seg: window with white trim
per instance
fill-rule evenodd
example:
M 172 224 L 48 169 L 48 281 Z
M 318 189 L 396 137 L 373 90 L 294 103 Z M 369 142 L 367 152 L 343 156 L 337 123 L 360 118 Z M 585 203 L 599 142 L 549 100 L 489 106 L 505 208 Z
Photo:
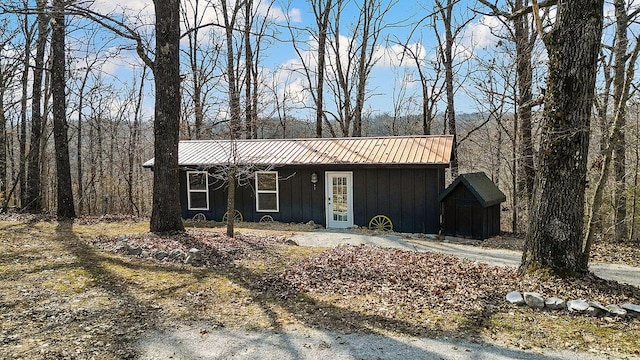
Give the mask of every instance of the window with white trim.
M 187 171 L 187 184 L 188 206 L 188 210 L 209 210 L 208 172 L 204 171 Z
M 278 212 L 279 210 L 278 171 L 260 171 L 255 173 L 256 204 L 256 211 L 265 212 Z

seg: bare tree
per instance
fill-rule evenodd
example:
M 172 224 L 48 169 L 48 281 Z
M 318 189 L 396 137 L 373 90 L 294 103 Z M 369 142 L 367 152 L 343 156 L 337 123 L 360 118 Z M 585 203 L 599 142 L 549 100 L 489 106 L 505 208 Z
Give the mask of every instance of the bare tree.
M 520 137 L 520 173 L 518 179 L 519 193 L 524 197 L 527 208 L 529 207 L 533 186 L 535 172 L 534 163 L 532 128 L 532 107 L 540 104 L 539 98 L 534 99 L 533 92 L 533 75 L 532 56 L 535 43 L 538 38 L 538 31 L 530 28 L 533 24 L 532 17 L 527 14 L 515 16 L 510 15 L 528 5 L 528 0 L 518 0 L 507 2 L 508 13 L 499 9 L 497 3 L 493 3 L 486 0 L 479 1 L 493 11 L 491 15 L 498 18 L 509 32 L 502 38 L 515 44 L 517 79 L 518 90 L 516 118 L 518 124 Z
M 153 63 L 156 97 L 154 120 L 154 181 L 153 202 L 150 231 L 157 233 L 172 231 L 183 231 L 184 227 L 181 218 L 179 187 L 178 152 L 180 108 L 180 63 L 179 59 L 180 49 L 180 2 L 176 0 L 154 0 L 156 19 L 155 23 L 156 37 L 155 59 Z
M 290 19 L 288 19 L 288 28 L 290 32 L 293 46 L 301 62 L 303 72 L 308 83 L 308 89 L 314 102 L 315 114 L 315 136 L 321 139 L 322 135 L 323 123 L 326 118 L 324 107 L 324 99 L 326 60 L 327 53 L 326 50 L 330 22 L 330 16 L 334 7 L 336 6 L 333 0 L 311 0 L 315 23 L 315 28 L 296 29 L 292 24 Z M 300 34 L 309 33 L 317 43 L 315 63 L 316 67 L 313 67 L 312 60 L 305 55 L 307 54 L 299 44 Z
M 37 26 L 38 36 L 36 42 L 36 52 L 33 76 L 32 89 L 30 146 L 28 161 L 27 183 L 24 209 L 28 211 L 36 213 L 42 211 L 41 196 L 40 197 L 41 189 L 40 173 L 41 169 L 40 156 L 40 144 L 42 140 L 42 111 L 41 107 L 42 97 L 42 83 L 45 61 L 44 61 L 46 45 L 49 31 L 49 19 L 46 13 L 46 0 L 37 0 Z
M 209 11 L 212 7 L 212 3 L 208 1 L 193 0 L 181 2 L 182 20 L 187 30 L 182 36 L 187 38 L 188 44 L 187 53 L 190 76 L 183 81 L 183 87 L 189 95 L 184 101 L 190 99 L 194 117 L 193 132 L 188 126 L 188 138 L 199 139 L 205 138 L 205 119 L 212 91 L 218 84 L 220 76 L 216 71 L 218 67 L 221 44 L 206 36 L 202 36 L 202 31 L 207 30 L 204 22 Z M 188 116 L 186 110 L 183 115 Z
M 627 145 L 624 134 L 627 116 L 627 105 L 630 89 L 632 85 L 637 56 L 639 38 L 635 38 L 635 47 L 628 53 L 629 42 L 628 37 L 629 25 L 636 21 L 640 10 L 629 11 L 625 0 L 614 0 L 615 18 L 616 29 L 615 33 L 614 58 L 615 56 L 613 83 L 614 89 L 613 97 L 615 126 L 613 126 L 611 140 L 614 147 L 614 157 L 613 161 L 615 182 L 614 195 L 614 240 L 623 242 L 628 237 L 627 214 L 626 167 L 626 151 Z
M 594 98 L 598 56 L 601 40 L 603 17 L 603 2 L 598 0 L 559 0 L 557 4 L 556 20 L 551 29 L 543 38 L 549 58 L 538 169 L 536 175 L 532 200 L 531 222 L 527 235 L 520 269 L 524 272 L 539 269 L 548 269 L 555 273 L 570 276 L 587 271 L 588 249 L 583 249 L 585 190 L 591 112 Z
M 356 21 L 351 27 L 353 31 L 352 37 L 347 39 L 347 44 L 342 43 L 343 38 L 341 34 L 341 16 L 347 1 L 337 0 L 335 9 L 334 22 L 329 25 L 333 36 L 330 46 L 332 53 L 332 60 L 330 64 L 334 74 L 329 85 L 335 102 L 336 111 L 331 115 L 339 125 L 342 136 L 362 136 L 363 111 L 366 99 L 367 82 L 374 66 L 381 58 L 375 53 L 380 44 L 384 29 L 390 25 L 385 22 L 386 16 L 396 2 L 394 1 L 384 3 L 380 0 L 366 0 L 358 5 L 359 15 Z
M 30 76 L 29 76 L 31 67 L 32 49 L 33 42 L 35 35 L 36 24 L 30 21 L 29 11 L 25 9 L 21 23 L 22 27 L 22 34 L 24 38 L 24 49 L 21 81 L 22 89 L 21 106 L 20 127 L 18 139 L 19 145 L 18 189 L 19 188 L 18 196 L 21 208 L 25 206 L 26 186 L 27 131 L 28 100 L 29 98 L 28 87 Z M 25 7 L 29 6 L 25 2 Z
M 445 127 L 450 135 L 454 135 L 454 147 L 451 164 L 451 171 L 452 177 L 456 177 L 458 173 L 457 139 L 456 122 L 456 116 L 454 99 L 455 95 L 454 84 L 455 63 L 454 65 L 455 56 L 454 51 L 455 41 L 464 28 L 473 18 L 464 19 L 460 24 L 455 24 L 454 13 L 454 6 L 459 3 L 455 0 L 435 0 L 435 15 L 434 28 L 439 47 L 438 54 L 444 68 L 445 80 L 445 91 L 447 106 L 445 112 Z M 440 21 L 444 32 L 444 40 L 438 29 L 437 21 Z
M 56 153 L 57 195 L 57 215 L 62 218 L 72 218 L 76 216 L 73 196 L 68 143 L 68 124 L 66 118 L 66 84 L 65 74 L 66 70 L 65 51 L 65 39 L 66 35 L 65 14 L 65 0 L 54 0 L 52 10 L 52 37 L 51 41 L 52 55 L 52 62 L 51 67 L 52 79 L 54 137 Z
M 613 78 L 614 90 L 614 114 L 613 121 L 610 126 L 610 132 L 601 158 L 596 162 L 599 168 L 599 174 L 588 215 L 587 229 L 584 236 L 582 261 L 586 267 L 588 263 L 590 251 L 601 207 L 604 188 L 609 175 L 611 163 L 613 160 L 613 169 L 616 176 L 616 190 L 626 192 L 626 185 L 624 177 L 626 170 L 624 162 L 626 154 L 618 147 L 625 144 L 623 129 L 626 123 L 627 111 L 627 103 L 630 98 L 631 85 L 634 80 L 636 63 L 640 54 L 640 42 L 636 37 L 636 43 L 631 52 L 627 54 L 628 46 L 627 31 L 629 18 L 623 1 L 617 1 L 613 2 L 616 10 L 616 33 L 614 49 L 615 63 L 615 69 Z M 614 194 L 615 241 L 621 241 L 627 238 L 626 215 L 626 195 Z M 623 227 L 617 221 L 625 222 Z M 618 204 L 623 200 L 625 204 Z M 619 235 L 618 231 L 624 231 Z M 622 184 L 617 184 L 619 180 Z M 639 9 L 634 16 L 638 14 Z
M 5 211 L 9 200 L 7 192 L 7 165 L 8 167 L 7 154 L 8 143 L 7 134 L 7 110 L 12 106 L 7 95 L 11 92 L 12 84 L 17 73 L 18 67 L 18 62 L 17 60 L 5 55 L 9 51 L 11 39 L 15 36 L 15 31 L 10 31 L 7 23 L 3 21 L 1 25 L 6 29 L 6 32 L 0 36 L 0 199 Z
M 422 47 L 412 46 L 405 43 L 398 43 L 403 46 L 403 57 L 408 56 L 415 65 L 421 88 L 422 102 L 421 100 L 422 132 L 425 135 L 431 135 L 433 123 L 436 119 L 437 113 L 437 106 L 442 96 L 444 90 L 443 73 L 442 67 L 440 62 L 427 59 L 425 54 L 421 52 Z M 417 26 L 421 26 L 422 22 L 418 22 Z

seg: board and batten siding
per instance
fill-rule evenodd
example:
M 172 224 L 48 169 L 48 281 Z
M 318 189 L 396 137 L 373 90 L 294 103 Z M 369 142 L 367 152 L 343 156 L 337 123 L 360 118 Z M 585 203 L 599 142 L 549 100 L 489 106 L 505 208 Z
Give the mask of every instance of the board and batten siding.
M 478 239 L 484 239 L 500 234 L 500 204 L 487 207 L 483 207 L 467 187 L 459 184 L 447 197 L 443 202 L 444 208 L 443 214 L 444 222 L 444 234 L 448 236 L 454 236 Z
M 286 222 L 305 223 L 312 219 L 317 224 L 326 225 L 325 171 L 349 171 L 353 173 L 353 206 L 354 224 L 366 227 L 372 217 L 379 214 L 388 216 L 393 221 L 394 231 L 403 232 L 438 233 L 440 229 L 440 204 L 437 197 L 444 189 L 444 167 L 417 168 L 393 167 L 385 168 L 332 166 L 330 167 L 285 167 L 272 170 L 278 171 L 279 183 L 279 212 L 256 212 L 255 189 L 251 186 L 243 186 L 236 188 L 236 207 L 243 215 L 245 221 L 258 222 L 263 215 L 271 215 L 275 221 Z M 219 182 L 210 181 L 209 187 L 210 210 L 187 210 L 186 171 L 180 171 L 182 213 L 184 218 L 190 218 L 199 213 L 204 213 L 209 220 L 220 221 L 226 210 L 226 187 Z M 311 179 L 312 172 L 318 173 L 318 181 L 314 189 Z

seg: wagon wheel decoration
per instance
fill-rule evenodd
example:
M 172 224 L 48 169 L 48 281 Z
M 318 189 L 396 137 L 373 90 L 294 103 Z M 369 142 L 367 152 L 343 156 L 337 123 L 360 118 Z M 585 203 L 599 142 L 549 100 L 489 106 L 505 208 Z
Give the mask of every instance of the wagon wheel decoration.
M 273 217 L 270 215 L 265 215 L 261 217 L 259 221 L 261 223 L 270 223 L 274 221 Z
M 376 215 L 370 220 L 369 225 L 369 229 L 374 230 L 393 231 L 393 226 L 392 222 L 390 218 L 384 215 Z
M 234 208 L 234 212 L 233 221 L 234 223 L 243 221 L 243 217 L 241 212 L 239 210 L 235 209 Z M 222 218 L 222 222 L 227 222 L 228 216 L 228 211 L 226 211 Z
M 206 221 L 206 217 L 205 214 L 201 213 L 197 213 L 197 214 L 193 216 L 192 221 L 195 222 L 201 222 Z

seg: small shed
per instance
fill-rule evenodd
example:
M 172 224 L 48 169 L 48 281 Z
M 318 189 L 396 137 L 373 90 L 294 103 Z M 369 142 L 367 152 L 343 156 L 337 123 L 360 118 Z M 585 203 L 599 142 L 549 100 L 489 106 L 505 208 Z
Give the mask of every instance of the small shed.
M 453 145 L 453 135 L 432 136 L 283 139 L 225 140 L 205 140 L 179 141 L 178 158 L 182 214 L 183 218 L 196 218 L 220 221 L 227 216 L 227 191 L 225 169 L 235 163 L 245 176 L 238 182 L 235 192 L 235 215 L 245 221 L 313 222 L 329 228 L 346 228 L 356 226 L 372 226 L 402 232 L 417 232 L 435 234 L 440 230 L 440 206 L 438 195 L 445 189 L 445 171 L 449 167 Z M 142 166 L 153 168 L 153 158 Z
M 500 233 L 500 204 L 506 200 L 505 194 L 488 178 L 484 172 L 461 174 L 440 194 L 438 199 L 442 203 L 443 209 L 442 227 L 445 235 L 485 240 Z

